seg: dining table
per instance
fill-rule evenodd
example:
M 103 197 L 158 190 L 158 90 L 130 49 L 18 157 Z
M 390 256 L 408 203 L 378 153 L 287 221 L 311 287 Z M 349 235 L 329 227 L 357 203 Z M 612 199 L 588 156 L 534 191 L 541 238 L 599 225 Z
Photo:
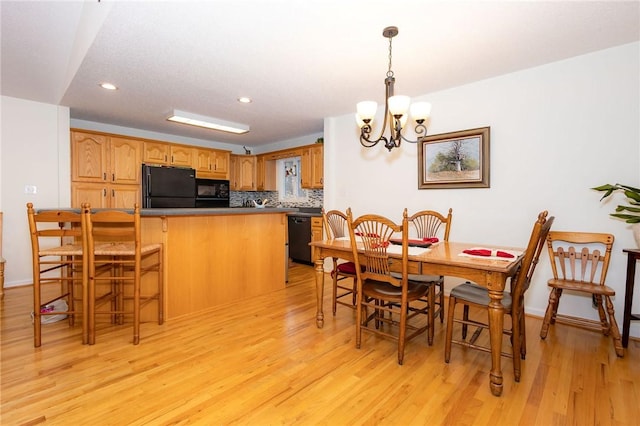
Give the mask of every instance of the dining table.
M 501 302 L 507 281 L 516 274 L 523 259 L 524 249 L 472 243 L 441 241 L 424 250 L 409 250 L 409 274 L 426 274 L 460 278 L 471 281 L 488 289 L 490 300 L 488 310 L 491 354 L 492 364 L 490 372 L 490 389 L 493 395 L 501 396 L 503 388 L 503 378 L 501 364 L 502 341 L 504 320 L 504 308 Z M 324 324 L 323 302 L 324 292 L 324 258 L 336 258 L 348 261 L 354 261 L 350 239 L 341 238 L 310 242 L 316 256 L 314 260 L 317 304 L 316 317 L 317 328 L 322 328 Z M 491 250 L 499 250 L 517 254 L 512 258 L 502 258 L 464 255 L 465 250 L 481 248 Z M 401 256 L 397 254 L 389 254 L 392 261 Z

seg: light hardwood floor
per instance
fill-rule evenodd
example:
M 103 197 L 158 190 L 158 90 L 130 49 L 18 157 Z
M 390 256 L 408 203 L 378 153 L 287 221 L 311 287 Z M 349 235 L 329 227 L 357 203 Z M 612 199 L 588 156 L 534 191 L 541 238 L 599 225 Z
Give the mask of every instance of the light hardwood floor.
M 362 349 L 354 347 L 354 313 L 341 305 L 336 316 L 331 316 L 329 291 L 325 291 L 325 328 L 315 327 L 315 291 L 312 267 L 297 265 L 292 268 L 287 289 L 191 317 L 169 321 L 161 326 L 150 322 L 142 325 L 140 346 L 131 345 L 131 327 L 101 324 L 94 347 L 80 344 L 80 327 L 69 328 L 66 321 L 43 326 L 43 346 L 33 349 L 31 318 L 31 287 L 7 290 L 1 305 L 1 424 L 122 425 L 166 424 L 333 425 L 351 424 L 428 425 L 446 424 L 457 425 L 623 425 L 640 424 L 640 342 L 632 340 L 624 358 L 617 358 L 610 341 L 599 334 L 563 325 L 553 326 L 545 342 L 539 339 L 540 319 L 527 318 L 528 351 L 520 384 L 513 381 L 511 360 L 503 360 L 504 386 L 503 397 L 492 397 L 488 385 L 489 355 L 453 346 L 451 364 L 443 363 L 444 326 L 436 324 L 435 344 L 430 348 L 422 337 L 407 344 L 404 366 L 397 365 L 395 342 L 364 334 Z

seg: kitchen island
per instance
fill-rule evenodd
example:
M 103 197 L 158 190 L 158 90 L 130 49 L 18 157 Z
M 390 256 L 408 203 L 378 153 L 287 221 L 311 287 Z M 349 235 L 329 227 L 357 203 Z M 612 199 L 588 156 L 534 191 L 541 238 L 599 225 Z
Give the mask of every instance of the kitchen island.
M 287 235 L 287 214 L 298 210 L 282 208 L 173 208 L 169 209 L 141 209 L 143 243 L 162 243 L 164 247 L 165 318 L 173 319 L 262 294 L 285 287 L 287 261 L 286 249 Z M 143 319 L 152 319 L 154 308 L 144 310 Z M 146 285 L 154 285 L 143 281 L 143 290 Z

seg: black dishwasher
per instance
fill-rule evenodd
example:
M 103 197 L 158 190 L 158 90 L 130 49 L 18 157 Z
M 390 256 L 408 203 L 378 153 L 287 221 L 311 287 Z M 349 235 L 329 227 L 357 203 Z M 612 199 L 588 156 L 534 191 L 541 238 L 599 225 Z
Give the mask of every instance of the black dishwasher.
M 289 257 L 294 261 L 307 264 L 312 264 L 311 253 L 311 247 L 308 245 L 311 241 L 311 217 L 321 215 L 321 208 L 299 208 L 299 212 L 290 213 L 288 217 L 288 239 Z

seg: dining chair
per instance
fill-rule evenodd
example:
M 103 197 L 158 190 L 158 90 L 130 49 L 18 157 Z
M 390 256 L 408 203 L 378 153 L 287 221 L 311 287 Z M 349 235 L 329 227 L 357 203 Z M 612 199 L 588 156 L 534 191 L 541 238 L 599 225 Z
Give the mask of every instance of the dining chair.
M 164 322 L 163 305 L 163 245 L 158 243 L 143 244 L 141 236 L 140 206 L 136 203 L 133 210 L 100 210 L 93 212 L 87 204 L 83 205 L 88 264 L 88 344 L 96 344 L 96 315 L 111 315 L 111 323 L 124 324 L 124 314 L 133 316 L 133 345 L 139 344 L 140 336 L 140 311 L 146 305 L 155 300 L 157 307 L 157 321 L 160 326 Z M 148 294 L 142 294 L 142 277 L 153 271 L 157 276 L 155 284 L 150 284 Z
M 356 308 L 357 280 L 354 262 L 341 260 L 336 257 L 332 258 L 333 264 L 333 268 L 331 274 L 333 286 L 332 299 L 332 310 L 334 317 L 337 309 L 337 304 L 343 305 L 355 310 Z M 345 238 L 349 238 L 347 227 L 347 218 L 346 214 L 338 210 L 331 210 L 327 212 L 322 208 L 323 223 L 329 239 Z M 344 280 L 350 281 L 350 285 L 342 284 Z M 349 301 L 340 300 L 347 297 Z
M 389 219 L 379 215 L 369 214 L 361 216 L 354 220 L 350 207 L 347 211 L 347 222 L 357 278 L 356 333 L 356 347 L 361 348 L 362 330 L 398 341 L 398 364 L 403 365 L 404 351 L 406 342 L 427 330 L 429 320 L 426 308 L 419 310 L 409 310 L 409 303 L 425 296 L 428 288 L 425 284 L 408 282 L 408 231 L 407 210 L 404 209 L 402 223 L 398 225 Z M 397 252 L 401 257 L 401 277 L 397 278 L 391 275 L 389 252 Z M 400 246 L 391 244 L 391 238 L 399 233 L 402 237 Z M 421 321 L 420 315 L 424 315 L 426 321 Z M 399 305 L 399 309 L 393 308 Z
M 451 227 L 452 217 L 452 209 L 450 208 L 446 217 L 438 212 L 431 210 L 426 210 L 420 211 L 408 217 L 410 228 L 409 232 L 411 241 L 415 239 L 425 242 L 431 242 L 448 241 Z M 409 274 L 408 278 L 410 282 L 424 284 L 428 286 L 427 298 L 419 300 L 418 303 L 427 304 L 431 314 L 428 332 L 428 344 L 433 345 L 435 318 L 439 316 L 441 324 L 444 320 L 445 309 L 444 276 L 432 275 L 427 274 L 422 269 L 422 264 L 420 264 L 420 268 L 417 274 Z
M 516 382 L 520 382 L 521 368 L 521 359 L 525 359 L 526 353 L 526 338 L 524 296 L 529 287 L 547 236 L 554 220 L 554 216 L 547 218 L 548 212 L 544 211 L 539 214 L 534 225 L 526 248 L 523 254 L 523 259 L 516 275 L 511 278 L 511 291 L 503 294 L 502 304 L 504 308 L 504 313 L 511 317 L 510 328 L 504 328 L 503 333 L 511 337 L 512 352 L 502 352 L 502 356 L 513 358 L 514 378 Z M 481 309 L 487 313 L 490 301 L 488 289 L 471 282 L 466 282 L 453 288 L 449 295 L 449 305 L 446 329 L 445 354 L 445 362 L 449 364 L 452 343 L 490 353 L 491 349 L 481 344 L 477 341 L 483 329 L 488 329 L 488 323 L 469 318 L 469 306 Z M 462 323 L 462 339 L 453 339 L 453 323 Z M 463 318 L 455 318 L 455 309 L 458 304 L 463 304 Z M 477 327 L 470 339 L 466 339 L 468 326 Z
M 46 210 L 36 211 L 32 203 L 27 203 L 27 213 L 32 251 L 33 311 L 34 347 L 41 347 L 41 324 L 68 317 L 69 326 L 74 326 L 77 318 L 82 316 L 82 343 L 87 344 L 87 272 L 86 258 L 83 254 L 86 250 L 82 233 L 82 216 L 80 212 L 65 210 Z M 57 287 L 56 290 L 44 290 L 46 288 Z
M 547 283 L 551 289 L 549 300 L 540 333 L 542 339 L 546 339 L 550 324 L 562 323 L 600 331 L 606 336 L 612 336 L 615 352 L 618 357 L 623 357 L 624 353 L 619 330 L 615 317 L 615 312 L 611 299 L 615 294 L 615 290 L 605 284 L 614 238 L 611 234 L 601 233 L 553 231 L 547 236 L 547 245 L 553 276 Z M 598 312 L 599 320 L 594 320 L 566 315 L 558 313 L 559 302 L 564 290 L 585 294 L 589 295 Z

